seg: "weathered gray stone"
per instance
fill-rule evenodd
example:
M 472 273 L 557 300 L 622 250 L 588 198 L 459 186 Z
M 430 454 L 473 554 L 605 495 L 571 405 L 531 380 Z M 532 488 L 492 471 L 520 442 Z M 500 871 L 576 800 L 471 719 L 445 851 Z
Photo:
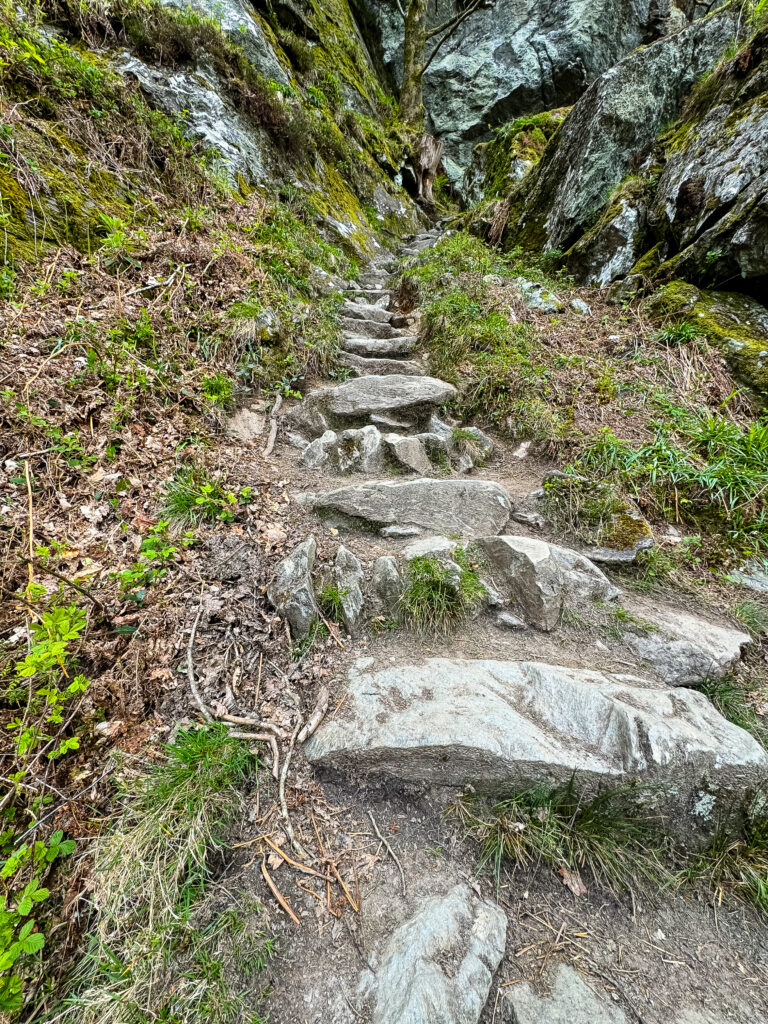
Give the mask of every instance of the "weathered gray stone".
M 684 688 L 666 688 L 637 677 L 535 663 L 436 659 L 417 665 L 399 665 L 378 671 L 350 670 L 346 698 L 339 714 L 323 723 L 304 748 L 310 762 L 320 767 L 417 783 L 502 790 L 569 781 L 574 773 L 583 792 L 633 779 L 662 791 L 667 820 L 684 830 L 694 824 L 705 803 L 708 811 L 732 807 L 768 775 L 768 755 L 750 734 L 724 719 L 701 692 Z M 699 821 L 703 829 L 713 829 L 717 814 Z
M 289 84 L 289 80 L 274 51 L 264 36 L 261 25 L 252 7 L 243 0 L 161 0 L 162 5 L 176 8 L 183 11 L 191 9 L 205 18 L 212 19 L 230 40 L 241 47 L 258 72 L 267 79 L 285 85 Z
M 338 360 L 341 365 L 349 367 L 356 376 L 404 374 L 410 376 L 416 376 L 425 375 L 425 369 L 421 364 L 413 360 L 404 360 L 392 358 L 381 358 L 360 356 L 351 352 L 341 352 Z
M 310 468 L 317 468 L 328 463 L 341 473 L 358 472 L 376 472 L 382 467 L 382 440 L 380 432 L 375 426 L 370 425 L 358 429 L 352 428 L 338 433 L 328 430 L 304 449 L 301 459 L 302 464 Z
M 262 182 L 269 177 L 272 159 L 276 156 L 273 145 L 268 134 L 241 115 L 230 101 L 223 86 L 211 69 L 201 66 L 191 71 L 148 65 L 137 58 L 124 53 L 114 63 L 119 71 L 136 79 L 143 90 L 161 110 L 183 117 L 188 134 L 204 141 L 206 145 L 221 153 L 223 168 L 233 182 L 240 173 L 251 183 Z
M 358 377 L 337 386 L 311 392 L 300 405 L 288 414 L 290 419 L 316 434 L 341 426 L 352 426 L 355 422 L 371 420 L 374 415 L 387 417 L 392 413 L 417 417 L 427 417 L 431 406 L 438 405 L 455 394 L 455 387 L 434 378 L 400 375 Z
M 357 337 L 388 340 L 406 337 L 400 329 L 394 328 L 388 320 L 372 319 L 368 320 L 342 316 L 340 320 L 340 325 L 343 331 L 347 332 Z
M 497 614 L 496 624 L 506 629 L 521 630 L 526 628 L 526 624 L 523 620 L 508 612 L 501 612 Z
M 347 352 L 362 356 L 387 358 L 402 355 L 410 355 L 416 347 L 417 340 L 415 336 L 407 335 L 388 340 L 375 339 L 348 335 L 342 339 L 342 349 Z
M 628 1018 L 622 1009 L 613 1003 L 602 984 L 594 981 L 590 984 L 571 966 L 561 963 L 551 969 L 545 979 L 543 991 L 539 985 L 535 988 L 529 982 L 523 981 L 505 990 L 504 999 L 512 1013 L 515 1024 L 627 1024 Z
M 728 626 L 717 625 L 684 612 L 663 608 L 651 607 L 642 611 L 641 620 L 650 624 L 651 629 L 631 632 L 626 637 L 644 666 L 651 667 L 664 682 L 677 686 L 689 686 L 698 684 L 708 679 L 718 679 L 733 669 L 740 660 L 743 648 L 751 643 L 751 637 L 746 633 Z
M 390 323 L 393 317 L 392 313 L 381 307 L 374 305 L 347 301 L 341 309 L 346 318 L 350 318 L 356 321 L 377 321 L 383 323 Z
M 545 288 L 541 283 L 530 281 L 524 278 L 515 278 L 513 282 L 523 301 L 529 309 L 547 313 L 556 313 L 562 311 L 563 305 L 554 293 Z
M 512 604 L 519 610 L 526 622 L 544 631 L 550 631 L 558 626 L 565 603 L 573 605 L 595 600 L 612 601 L 620 594 L 603 573 L 585 557 L 574 551 L 549 544 L 541 540 L 517 536 L 482 537 L 477 543 L 488 557 L 493 577 L 493 583 L 507 593 Z
M 376 603 L 381 613 L 390 616 L 395 616 L 403 589 L 403 582 L 394 556 L 380 556 L 375 563 L 373 573 L 373 587 Z
M 508 494 L 499 484 L 486 481 L 441 480 L 425 478 L 406 482 L 371 482 L 339 489 L 316 497 L 315 509 L 328 518 L 351 523 L 355 522 L 375 529 L 391 525 L 435 529 L 466 536 L 498 532 L 508 521 L 512 507 Z
M 420 557 L 434 557 L 453 561 L 453 553 L 459 545 L 459 541 L 443 536 L 429 536 L 410 543 L 402 550 L 401 554 L 404 561 L 408 562 Z
M 333 571 L 333 577 L 334 583 L 339 593 L 341 607 L 344 623 L 351 634 L 357 632 L 362 622 L 364 606 L 364 599 L 361 586 L 364 576 L 361 564 L 355 555 L 341 544 L 336 555 Z
M 592 311 L 591 307 L 583 300 L 577 297 L 570 300 L 570 306 L 574 311 L 583 315 L 591 315 Z
M 509 230 L 510 242 L 517 237 L 534 240 L 542 248 L 561 248 L 572 245 L 593 223 L 594 211 L 603 209 L 607 196 L 629 173 L 638 154 L 645 154 L 658 136 L 662 127 L 675 119 L 694 83 L 713 67 L 737 31 L 740 7 L 733 3 L 676 34 L 660 39 L 622 59 L 589 87 L 568 116 L 539 163 L 522 182 L 512 205 Z
M 432 472 L 433 468 L 424 445 L 418 438 L 402 436 L 394 433 L 383 434 L 383 441 L 395 461 L 407 469 L 422 476 Z
M 620 57 L 665 31 L 671 7 L 669 0 L 653 3 L 643 0 L 618 3 L 613 0 L 499 0 L 491 6 L 480 8 L 440 50 L 426 72 L 424 83 L 425 104 L 435 133 L 445 142 L 445 165 L 454 184 L 461 185 L 464 173 L 471 163 L 476 145 L 489 135 L 488 127 L 527 113 L 573 103 L 595 77 L 614 65 Z M 389 71 L 400 81 L 403 28 L 395 3 L 367 0 L 364 6 L 380 33 L 382 56 Z M 440 24 L 453 9 L 440 4 L 429 8 L 431 23 Z
M 426 900 L 414 916 L 396 929 L 372 963 L 375 973 L 366 971 L 361 983 L 362 992 L 371 992 L 373 999 L 373 1024 L 476 1024 L 487 1000 L 493 976 L 504 954 L 507 924 L 505 912 L 493 902 L 479 899 L 466 884 L 459 884 L 446 894 Z
M 268 587 L 267 595 L 270 602 L 288 621 L 295 638 L 303 638 L 308 634 L 317 616 L 318 611 L 313 588 L 311 574 L 316 554 L 316 540 L 311 534 L 305 541 L 296 546 L 290 554 L 277 565 L 273 582 Z
M 623 506 L 612 514 L 609 522 L 602 530 L 600 546 L 588 549 L 589 557 L 594 561 L 607 564 L 625 563 L 634 562 L 640 552 L 649 550 L 654 547 L 655 541 L 650 525 L 635 506 L 627 501 Z

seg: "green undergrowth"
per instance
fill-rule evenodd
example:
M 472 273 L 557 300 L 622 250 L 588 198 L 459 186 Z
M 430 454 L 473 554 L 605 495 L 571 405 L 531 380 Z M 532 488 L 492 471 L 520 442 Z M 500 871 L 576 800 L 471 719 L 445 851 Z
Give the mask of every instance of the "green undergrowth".
M 725 899 L 742 903 L 768 914 L 768 824 L 764 792 L 759 792 L 738 815 L 738 823 L 721 821 L 704 847 L 690 853 L 665 831 L 661 816 L 651 816 L 643 806 L 653 794 L 636 787 L 607 790 L 591 798 L 579 793 L 575 775 L 567 786 L 530 789 L 493 801 L 479 794 L 460 798 L 449 810 L 479 848 L 479 867 L 491 871 L 498 886 L 507 870 L 554 870 L 576 896 L 595 888 L 619 895 L 623 893 L 642 894 L 648 900 L 665 891 L 705 890 L 717 905 Z
M 264 981 L 260 977 L 274 955 L 274 942 L 258 925 L 260 909 L 210 884 L 222 867 L 226 834 L 242 814 L 244 792 L 258 785 L 258 759 L 242 741 L 230 739 L 223 726 L 181 733 L 160 762 L 136 772 L 126 767 L 122 773 L 119 817 L 96 846 L 90 934 L 84 956 L 72 979 L 72 990 L 55 1019 L 85 1024 L 133 1024 L 137 1021 L 192 1024 L 203 1019 L 225 1024 L 257 1019 Z
M 572 465 L 573 470 L 612 480 L 626 488 L 648 508 L 662 516 L 707 530 L 722 542 L 724 547 L 746 556 L 768 551 L 768 517 L 763 497 L 768 481 L 768 421 L 761 419 L 745 427 L 718 413 L 693 413 L 677 408 L 669 408 L 667 418 L 655 422 L 653 436 L 647 443 L 636 446 L 621 440 L 610 430 L 601 430 Z
M 451 554 L 452 565 L 434 556 L 420 556 L 413 559 L 407 565 L 405 587 L 400 599 L 398 610 L 403 619 L 416 630 L 423 633 L 449 633 L 456 629 L 461 622 L 481 605 L 486 593 L 479 574 L 479 565 L 472 553 L 457 547 Z

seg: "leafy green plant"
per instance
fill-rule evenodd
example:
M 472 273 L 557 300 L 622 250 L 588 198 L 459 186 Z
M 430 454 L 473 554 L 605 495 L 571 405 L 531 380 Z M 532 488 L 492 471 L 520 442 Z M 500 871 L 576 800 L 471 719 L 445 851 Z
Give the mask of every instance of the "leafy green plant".
M 481 604 L 486 592 L 479 575 L 478 564 L 464 549 L 456 548 L 451 556 L 454 564 L 446 563 L 434 556 L 425 555 L 414 558 L 408 563 L 406 585 L 400 598 L 399 611 L 405 619 L 421 632 L 438 632 L 447 633 L 456 628 L 460 621 Z
M 170 540 L 168 532 L 170 520 L 162 520 L 155 526 L 150 528 L 148 535 L 142 541 L 138 558 L 129 568 L 113 574 L 113 578 L 118 578 L 123 593 L 134 600 L 142 601 L 149 587 L 161 581 L 167 574 L 171 566 L 176 563 L 180 548 Z M 187 531 L 180 542 L 182 547 L 188 547 L 195 543 L 192 531 Z
M 102 265 L 107 268 L 113 269 L 117 272 L 140 267 L 140 261 L 136 258 L 136 254 L 146 240 L 146 234 L 138 229 L 131 229 L 121 218 L 100 212 L 99 217 L 105 231 L 100 251 L 100 260 Z
M 655 336 L 655 340 L 663 344 L 670 345 L 684 345 L 693 341 L 701 335 L 701 332 L 697 326 L 687 321 L 681 321 L 681 322 L 670 324 L 659 330 Z
M 29 696 L 25 713 L 12 719 L 6 727 L 15 734 L 15 751 L 22 768 L 16 777 L 17 781 L 24 777 L 24 762 L 34 754 L 38 756 L 44 753 L 50 761 L 80 747 L 77 735 L 65 737 L 60 729 L 53 728 L 64 724 L 65 709 L 88 688 L 89 680 L 77 673 L 71 679 L 67 669 L 71 645 L 81 637 L 87 622 L 85 613 L 74 604 L 64 605 L 54 604 L 41 612 L 39 621 L 31 623 L 32 642 L 30 651 L 15 666 L 14 673 L 17 681 L 26 680 L 29 688 Z
M 209 376 L 204 377 L 201 381 L 200 387 L 206 399 L 214 406 L 227 408 L 232 405 L 235 383 L 230 376 L 223 372 L 219 372 Z
M 50 890 L 41 884 L 55 859 L 73 854 L 76 843 L 72 840 L 63 838 L 63 832 L 59 830 L 51 835 L 47 841 L 39 840 L 31 844 L 24 842 L 0 865 L 0 970 L 0 1013 L 9 1014 L 17 1012 L 23 1004 L 25 984 L 37 974 L 38 956 L 46 942 L 42 924 L 33 914 L 39 915 L 42 903 L 50 899 Z
M 237 492 L 227 491 L 220 479 L 212 477 L 204 467 L 196 464 L 190 464 L 179 469 L 167 485 L 163 494 L 163 512 L 170 523 L 180 525 L 185 523 L 196 525 L 202 522 L 230 521 L 234 519 L 239 505 L 248 503 L 250 499 L 250 488 L 242 488 Z

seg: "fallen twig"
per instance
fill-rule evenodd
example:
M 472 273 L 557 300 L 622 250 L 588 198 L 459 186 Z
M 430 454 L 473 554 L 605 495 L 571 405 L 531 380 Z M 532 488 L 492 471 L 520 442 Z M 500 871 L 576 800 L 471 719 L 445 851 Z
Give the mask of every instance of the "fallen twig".
M 376 834 L 383 844 L 397 865 L 400 872 L 403 892 L 404 897 L 407 894 L 405 877 L 401 862 L 395 853 L 387 839 L 383 836 L 379 829 L 371 810 L 368 813 Z
M 279 773 L 279 749 L 275 736 L 270 733 L 250 733 L 232 730 L 229 734 L 230 737 L 235 739 L 250 740 L 265 742 L 269 743 L 273 756 L 272 775 L 277 781 Z
M 295 744 L 296 739 L 301 727 L 300 721 L 292 734 L 288 750 L 281 770 L 279 784 L 279 802 L 281 810 L 281 815 L 285 824 L 285 830 L 290 840 L 292 846 L 299 856 L 306 860 L 310 860 L 309 855 L 296 838 L 289 816 L 285 796 L 285 786 L 287 775 Z
M 307 722 L 300 731 L 297 738 L 299 743 L 304 743 L 316 730 L 319 726 L 327 711 L 329 700 L 329 693 L 326 687 L 322 687 L 320 691 L 317 703 L 315 708 Z
M 266 866 L 265 859 L 262 858 L 261 868 L 262 874 L 270 889 L 280 905 L 283 909 L 293 920 L 297 927 L 300 927 L 300 922 L 297 916 L 277 887 L 268 872 Z
M 267 458 L 271 455 L 274 447 L 277 435 L 278 427 L 277 415 L 282 405 L 283 397 L 280 393 L 276 398 L 275 403 L 271 411 L 270 416 L 271 422 L 269 435 L 266 447 L 262 450 L 262 457 Z
M 213 722 L 213 718 L 207 708 L 197 687 L 194 671 L 193 652 L 193 647 L 198 625 L 204 609 L 202 602 L 198 608 L 196 616 L 191 630 L 190 637 L 187 648 L 187 656 L 186 660 L 188 681 L 194 698 L 205 721 L 209 724 Z

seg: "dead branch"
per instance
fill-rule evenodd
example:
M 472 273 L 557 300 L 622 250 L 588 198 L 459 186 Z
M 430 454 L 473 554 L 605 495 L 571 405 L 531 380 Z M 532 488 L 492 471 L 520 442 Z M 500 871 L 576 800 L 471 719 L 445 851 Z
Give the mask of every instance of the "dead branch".
M 319 693 L 318 700 L 315 708 L 307 722 L 298 734 L 298 743 L 304 743 L 314 733 L 319 726 L 327 711 L 329 700 L 329 693 L 327 687 L 322 687 Z
M 279 783 L 279 800 L 281 811 L 281 815 L 285 824 L 285 829 L 292 846 L 299 856 L 306 860 L 311 860 L 310 856 L 296 838 L 289 816 L 285 796 L 285 787 L 287 775 L 294 749 L 296 739 L 301 727 L 301 720 L 294 730 L 289 744 L 289 748 L 282 766 Z
M 403 896 L 407 896 L 405 877 L 401 862 L 395 853 L 387 839 L 383 836 L 379 829 L 372 812 L 370 810 L 368 813 L 376 834 L 387 850 L 397 865 L 400 872 L 403 892 Z
M 194 642 L 198 625 L 204 609 L 202 601 L 198 608 L 196 616 L 192 627 L 188 644 L 186 661 L 188 681 L 194 698 L 205 721 L 210 724 L 213 722 L 213 718 L 207 708 L 197 687 L 194 670 L 193 649 Z

